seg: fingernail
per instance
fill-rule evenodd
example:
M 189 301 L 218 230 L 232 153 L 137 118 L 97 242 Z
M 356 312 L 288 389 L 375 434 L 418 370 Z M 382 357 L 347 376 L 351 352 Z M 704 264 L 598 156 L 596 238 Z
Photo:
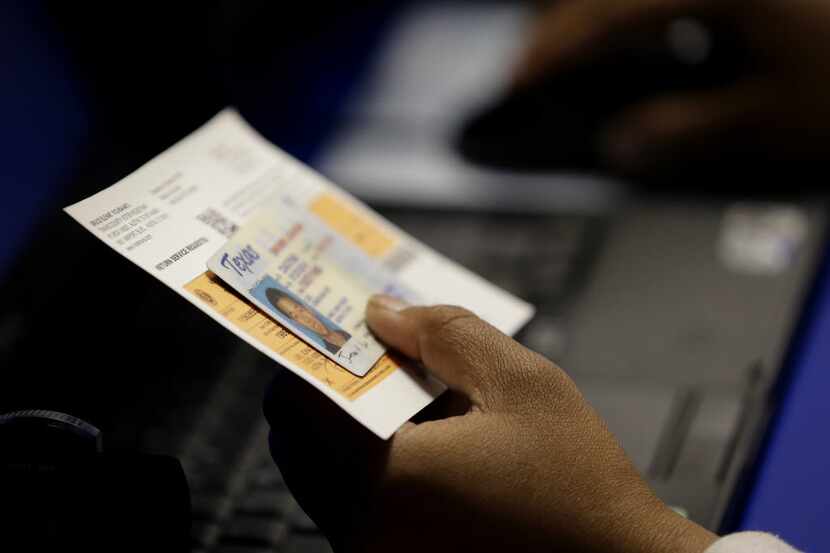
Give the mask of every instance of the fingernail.
M 409 304 L 395 297 L 381 294 L 371 296 L 369 304 L 373 307 L 383 309 L 397 313 L 409 307 Z

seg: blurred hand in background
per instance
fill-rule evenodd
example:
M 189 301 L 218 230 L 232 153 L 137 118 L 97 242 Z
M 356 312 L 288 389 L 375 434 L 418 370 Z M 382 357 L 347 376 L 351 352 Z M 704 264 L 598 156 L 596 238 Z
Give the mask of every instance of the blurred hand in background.
M 727 85 L 644 97 L 609 120 L 599 140 L 606 162 L 616 169 L 638 173 L 669 167 L 676 161 L 688 163 L 738 151 L 783 161 L 823 159 L 830 136 L 830 65 L 826 61 L 830 52 L 830 1 L 815 0 L 559 0 L 545 10 L 538 19 L 515 75 L 518 87 L 558 74 L 578 64 L 589 64 L 608 55 L 613 60 L 612 44 L 626 35 L 682 17 L 692 17 L 715 22 L 732 31 L 750 63 Z

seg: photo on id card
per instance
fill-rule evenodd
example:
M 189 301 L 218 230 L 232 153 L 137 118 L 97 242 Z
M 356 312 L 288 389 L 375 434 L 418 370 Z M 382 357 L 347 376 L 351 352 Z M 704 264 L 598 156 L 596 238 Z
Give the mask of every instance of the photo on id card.
M 298 331 L 307 339 L 324 348 L 332 354 L 337 354 L 353 336 L 324 316 L 309 304 L 290 292 L 270 276 L 266 276 L 249 292 L 275 315 L 285 317 L 295 323 L 294 328 Z

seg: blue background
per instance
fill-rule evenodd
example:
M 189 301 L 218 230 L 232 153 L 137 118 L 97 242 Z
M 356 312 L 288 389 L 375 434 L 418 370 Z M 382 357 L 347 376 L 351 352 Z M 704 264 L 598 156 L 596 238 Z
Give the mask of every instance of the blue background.
M 800 336 L 792 355 L 790 369 L 779 391 L 781 403 L 762 452 L 740 526 L 744 530 L 763 530 L 777 534 L 801 551 L 829 551 L 830 547 L 830 434 L 828 427 L 830 420 L 830 307 L 830 265 L 826 258 L 813 295 L 810 301 Z

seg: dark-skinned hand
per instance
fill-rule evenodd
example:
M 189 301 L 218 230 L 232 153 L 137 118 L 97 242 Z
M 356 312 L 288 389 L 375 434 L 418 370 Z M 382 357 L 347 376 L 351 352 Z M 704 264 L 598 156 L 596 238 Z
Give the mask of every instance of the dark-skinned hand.
M 604 424 L 567 375 L 552 362 L 527 349 L 466 310 L 455 307 L 406 307 L 389 297 L 375 297 L 367 309 L 367 321 L 377 336 L 400 354 L 420 363 L 451 389 L 415 421 L 408 423 L 386 442 L 375 437 L 307 384 L 288 372 L 275 384 L 264 407 L 272 428 L 272 452 L 287 483 L 305 510 L 328 536 L 335 551 L 584 551 L 608 553 L 701 553 L 716 536 L 680 516 L 655 497 Z

